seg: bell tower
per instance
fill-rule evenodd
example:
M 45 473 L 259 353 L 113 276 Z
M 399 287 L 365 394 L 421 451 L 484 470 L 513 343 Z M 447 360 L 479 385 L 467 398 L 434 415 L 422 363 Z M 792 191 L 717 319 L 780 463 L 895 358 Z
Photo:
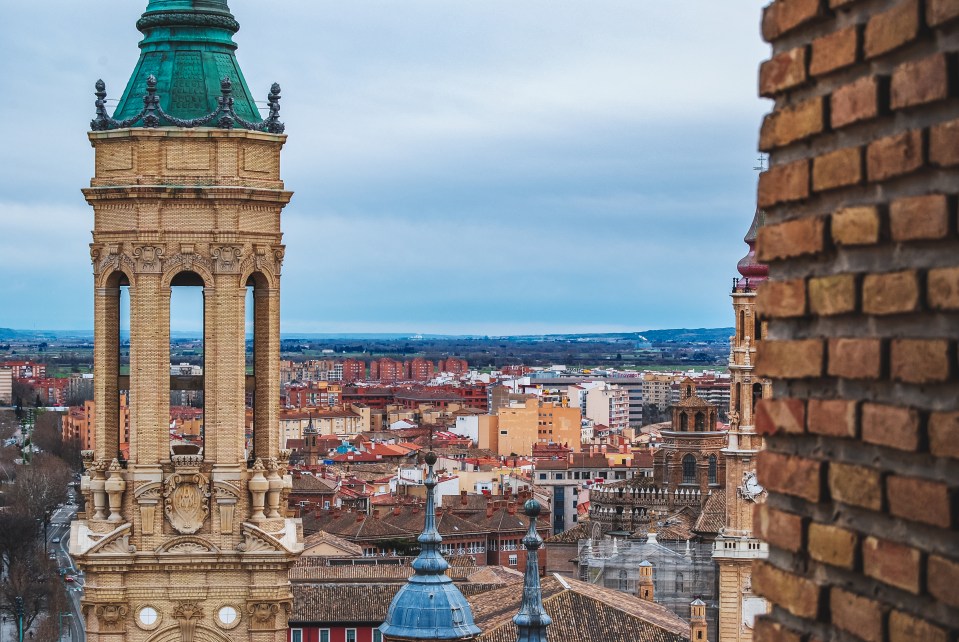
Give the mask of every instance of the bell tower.
M 749 248 L 748 253 L 737 265 L 741 278 L 735 279 L 731 295 L 735 317 L 735 334 L 731 339 L 729 366 L 731 391 L 729 415 L 730 423 L 727 446 L 723 451 L 726 474 L 726 517 L 724 526 L 714 543 L 713 557 L 719 566 L 720 582 L 719 642 L 751 642 L 754 617 L 767 611 L 765 600 L 751 593 L 751 566 L 753 560 L 767 557 L 767 545 L 752 535 L 753 506 L 765 499 L 766 493 L 756 480 L 756 455 L 763 445 L 762 437 L 755 432 L 755 411 L 757 401 L 771 395 L 771 382 L 753 376 L 757 344 L 763 337 L 763 328 L 756 316 L 756 287 L 767 278 L 768 268 L 757 262 L 754 248 L 758 229 L 764 223 L 764 212 L 757 210 L 745 240 Z
M 83 453 L 85 470 L 81 488 L 87 505 L 71 528 L 70 553 L 87 575 L 83 604 L 84 624 L 89 642 L 285 642 L 292 595 L 287 572 L 302 548 L 302 527 L 285 509 L 291 482 L 286 472 L 289 452 L 279 450 L 279 287 L 284 251 L 279 215 L 292 196 L 280 179 L 280 154 L 286 138 L 279 116 L 280 87 L 274 84 L 267 97 L 269 116 L 260 116 L 237 63 L 232 36 L 239 28 L 225 0 L 151 0 L 136 26 L 143 34 L 140 58 L 113 116 L 107 115 L 105 83 L 96 82 L 96 115 L 88 135 L 95 152 L 95 175 L 83 193 L 95 213 L 90 255 L 93 263 L 95 342 L 94 371 L 96 415 L 94 449 Z M 187 376 L 171 376 L 171 290 L 180 287 L 202 290 L 202 368 Z M 199 435 L 172 435 L 170 394 L 185 390 L 203 400 Z M 122 390 L 129 393 L 130 435 L 128 455 L 119 449 L 119 401 Z M 120 330 L 129 323 L 129 364 L 123 365 Z M 248 393 L 253 405 L 253 429 L 248 435 L 245 418 Z M 247 358 L 249 331 L 253 353 Z

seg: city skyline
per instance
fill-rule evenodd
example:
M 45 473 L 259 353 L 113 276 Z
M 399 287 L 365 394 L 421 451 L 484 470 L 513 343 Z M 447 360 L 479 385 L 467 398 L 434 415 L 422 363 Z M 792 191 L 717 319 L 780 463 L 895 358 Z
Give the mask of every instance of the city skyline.
M 231 6 L 241 18 L 239 58 L 258 101 L 274 79 L 284 85 L 283 117 L 290 135 L 284 158 L 284 177 L 296 194 L 286 217 L 287 252 L 282 313 L 283 333 L 402 332 L 486 335 L 632 331 L 659 328 L 728 326 L 728 288 L 755 203 L 756 125 L 766 106 L 755 94 L 755 68 L 765 53 L 754 17 L 760 3 L 730 9 L 705 3 L 669 7 L 621 2 L 559 7 L 544 3 L 447 6 L 436 2 L 407 2 L 402 13 L 379 11 L 374 3 L 326 4 L 291 2 L 268 14 L 248 0 L 234 0 Z M 7 305 L 0 326 L 28 329 L 49 326 L 49 296 L 57 298 L 57 330 L 92 327 L 87 251 L 82 242 L 93 221 L 78 189 L 88 181 L 91 159 L 84 134 L 93 111 L 93 82 L 102 76 L 112 99 L 118 99 L 135 61 L 133 22 L 145 4 L 109 0 L 95 14 L 65 1 L 20 7 L 0 30 L 0 67 L 17 88 L 0 109 L 4 119 L 23 125 L 9 134 L 19 162 L 0 177 L 8 274 L 0 289 Z M 28 25 L 43 24 L 63 46 L 55 50 L 35 47 Z M 59 249 L 34 262 L 42 241 Z M 278 32 L 284 34 L 284 47 L 270 46 Z M 71 66 L 63 65 L 62 50 L 72 51 Z M 174 316 L 173 329 L 193 329 Z M 29 137 L 41 128 L 49 132 L 40 141 Z M 680 36 L 694 46 L 674 47 Z M 60 159 L 52 174 L 49 157 Z

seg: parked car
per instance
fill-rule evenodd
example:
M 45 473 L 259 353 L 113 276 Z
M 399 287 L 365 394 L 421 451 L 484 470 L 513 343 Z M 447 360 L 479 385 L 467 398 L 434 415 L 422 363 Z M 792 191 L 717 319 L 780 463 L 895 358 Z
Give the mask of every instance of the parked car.
M 58 544 L 61 542 L 61 538 L 60 537 L 56 537 L 51 540 L 51 542 L 54 544 Z
M 73 583 L 75 582 L 75 578 L 74 577 L 70 575 L 66 575 L 64 578 L 64 581 L 69 583 Z

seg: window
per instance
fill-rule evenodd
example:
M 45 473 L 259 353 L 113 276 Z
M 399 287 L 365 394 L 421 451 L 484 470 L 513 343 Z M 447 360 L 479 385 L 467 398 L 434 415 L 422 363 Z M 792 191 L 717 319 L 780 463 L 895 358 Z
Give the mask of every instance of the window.
M 683 484 L 694 484 L 696 481 L 696 461 L 694 456 L 688 453 L 682 460 Z
M 544 480 L 547 478 L 547 474 L 545 473 L 540 473 L 539 475 L 539 479 Z
M 303 642 L 303 633 L 302 629 L 291 629 L 291 642 Z
M 516 555 L 509 555 L 508 560 L 509 567 L 510 566 L 517 566 L 518 562 L 518 556 Z
M 619 590 L 626 591 L 628 587 L 628 576 L 626 570 L 620 570 L 618 575 L 619 583 Z
M 564 478 L 564 474 L 562 473 L 555 473 L 555 479 L 559 480 L 563 480 Z
M 319 642 L 330 642 L 330 629 L 321 629 L 320 631 Z
M 675 579 L 675 589 L 678 594 L 684 592 L 684 579 L 682 573 L 677 573 Z
M 697 412 L 695 416 L 695 430 L 700 432 L 705 430 L 705 415 L 701 412 Z
M 710 455 L 708 461 L 708 484 L 717 484 L 717 459 L 715 455 Z
M 346 629 L 346 642 L 356 642 L 357 638 L 357 633 L 356 629 Z
M 373 631 L 373 642 L 382 642 L 382 632 L 377 628 L 376 627 Z
M 688 416 L 684 411 L 680 416 L 680 427 L 681 431 L 688 431 Z

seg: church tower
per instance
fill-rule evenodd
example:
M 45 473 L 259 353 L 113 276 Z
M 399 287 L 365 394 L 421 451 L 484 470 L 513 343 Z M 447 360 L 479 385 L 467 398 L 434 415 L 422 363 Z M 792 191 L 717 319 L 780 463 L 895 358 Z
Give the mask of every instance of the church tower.
M 85 471 L 81 487 L 87 505 L 72 526 L 70 552 L 87 576 L 82 607 L 88 642 L 279 642 L 287 640 L 287 621 L 293 599 L 287 572 L 302 548 L 302 527 L 286 510 L 288 452 L 279 449 L 279 287 L 283 253 L 280 214 L 292 196 L 279 177 L 280 153 L 286 139 L 279 118 L 280 87 L 274 84 L 267 97 L 269 116 L 261 118 L 237 63 L 233 35 L 239 28 L 225 0 L 151 0 L 136 26 L 143 34 L 140 59 L 112 117 L 107 112 L 105 83 L 96 82 L 96 114 L 89 137 L 95 152 L 95 176 L 83 194 L 95 213 L 90 252 L 94 271 L 96 450 L 83 452 Z M 202 374 L 171 377 L 170 317 L 172 288 L 202 290 Z M 170 398 L 177 389 L 202 392 L 203 410 L 199 439 L 171 438 Z M 129 392 L 130 439 L 128 456 L 119 451 L 119 401 L 121 392 Z M 122 366 L 120 328 L 129 323 L 129 367 Z M 253 428 L 247 436 L 245 414 L 247 390 L 253 398 Z M 252 331 L 251 367 L 247 366 L 247 331 Z
M 765 600 L 751 593 L 751 566 L 753 560 L 767 557 L 767 545 L 752 535 L 753 506 L 765 499 L 766 493 L 756 480 L 756 455 L 763 445 L 761 436 L 756 434 L 754 417 L 757 401 L 771 395 L 771 382 L 753 376 L 757 344 L 764 336 L 762 325 L 756 318 L 756 288 L 768 275 L 767 267 L 757 262 L 754 249 L 758 228 L 764 224 L 764 213 L 758 209 L 745 239 L 749 248 L 748 253 L 737 265 L 742 278 L 735 279 L 731 295 L 735 317 L 735 334 L 731 339 L 729 366 L 731 386 L 728 443 L 724 450 L 727 500 L 725 525 L 715 542 L 713 556 L 719 567 L 720 585 L 719 642 L 751 642 L 754 617 L 767 611 Z

